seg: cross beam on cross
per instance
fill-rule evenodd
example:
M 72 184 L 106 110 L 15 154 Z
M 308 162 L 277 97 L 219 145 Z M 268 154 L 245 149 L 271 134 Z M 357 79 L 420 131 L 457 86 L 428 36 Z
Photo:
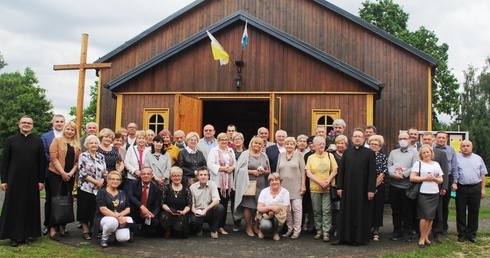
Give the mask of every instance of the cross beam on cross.
M 87 69 L 111 69 L 111 63 L 105 63 L 87 64 L 88 34 L 82 34 L 81 51 L 79 64 L 74 64 L 54 65 L 53 68 L 55 71 L 62 70 L 79 70 L 79 75 L 78 92 L 76 112 L 76 118 L 77 130 L 80 136 L 82 131 L 83 115 L 83 106 L 85 86 L 85 77 Z

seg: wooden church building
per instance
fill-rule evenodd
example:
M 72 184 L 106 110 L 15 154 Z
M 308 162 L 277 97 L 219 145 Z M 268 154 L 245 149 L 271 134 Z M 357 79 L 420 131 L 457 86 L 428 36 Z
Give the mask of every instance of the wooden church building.
M 204 124 L 214 124 L 217 133 L 225 131 L 228 124 L 235 124 L 247 141 L 262 125 L 269 128 L 272 140 L 276 129 L 285 129 L 289 135 L 313 134 L 317 125 L 331 126 L 334 119 L 341 118 L 347 122 L 346 134 L 350 134 L 354 128 L 374 124 L 387 141 L 389 150 L 394 144 L 399 130 L 414 127 L 424 130 L 431 130 L 431 79 L 437 60 L 325 0 L 198 0 L 138 35 L 95 62 L 112 62 L 112 69 L 100 71 L 98 122 L 100 126 L 117 129 L 131 122 L 137 123 L 141 129 L 152 129 L 158 132 L 163 128 L 173 131 L 181 128 L 184 132 L 196 131 L 201 135 Z M 233 61 L 224 67 L 213 59 L 207 29 L 214 36 L 229 54 Z M 242 54 L 241 38 L 247 21 L 249 41 Z

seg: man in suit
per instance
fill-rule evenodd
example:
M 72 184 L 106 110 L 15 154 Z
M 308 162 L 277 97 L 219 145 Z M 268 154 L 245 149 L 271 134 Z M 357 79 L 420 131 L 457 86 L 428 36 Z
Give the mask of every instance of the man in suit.
M 435 138 L 435 143 L 434 148 L 442 151 L 446 154 L 447 158 L 448 166 L 448 178 L 446 181 L 450 187 L 453 183 L 453 175 L 458 172 L 458 161 L 456 152 L 453 147 L 447 144 L 448 142 L 448 134 L 444 131 L 437 131 Z M 450 194 L 448 194 L 443 196 L 443 204 L 442 208 L 443 218 L 443 236 L 447 235 L 448 227 L 448 218 L 449 210 Z
M 287 132 L 283 130 L 278 130 L 275 135 L 276 144 L 273 145 L 266 148 L 266 155 L 268 156 L 271 168 L 270 173 L 276 172 L 277 166 L 278 157 L 280 153 L 285 151 L 284 142 L 287 137 Z
M 440 196 L 438 206 L 436 212 L 436 216 L 433 223 L 432 231 L 434 238 L 437 243 L 442 243 L 443 225 L 443 209 L 442 211 L 443 203 L 443 196 L 449 193 L 449 189 L 450 185 L 448 183 L 449 171 L 447 157 L 445 153 L 439 149 L 433 148 L 434 152 L 434 156 L 433 160 L 439 163 L 444 174 L 443 177 L 443 183 L 439 185 L 440 191 Z M 422 136 L 422 142 L 424 145 L 428 145 L 433 147 L 434 143 L 434 135 L 430 132 L 424 132 Z
M 158 218 L 161 208 L 160 202 L 161 198 L 161 192 L 159 186 L 152 180 L 153 176 L 153 170 L 149 167 L 143 167 L 141 170 L 141 176 L 128 191 L 128 196 L 131 206 L 131 216 L 137 225 L 141 225 L 141 231 L 144 237 L 152 233 L 156 233 L 160 224 Z M 132 231 L 130 240 L 134 240 L 134 235 Z
M 65 117 L 60 114 L 55 114 L 52 119 L 51 122 L 53 126 L 53 129 L 43 134 L 42 134 L 41 138 L 43 142 L 46 161 L 47 167 L 46 165 L 45 182 L 45 195 L 44 220 L 44 225 L 43 234 L 45 235 L 48 233 L 50 217 L 51 205 L 51 192 L 48 178 L 49 178 L 50 173 L 48 169 L 48 165 L 50 161 L 50 156 L 49 149 L 52 142 L 54 138 L 62 136 L 63 128 L 65 124 Z
M 199 140 L 197 144 L 197 150 L 201 151 L 203 154 L 206 160 L 207 160 L 208 155 L 212 148 L 218 145 L 217 139 L 214 137 L 215 133 L 215 129 L 213 125 L 208 124 L 204 126 L 203 131 L 203 135 L 204 137 Z

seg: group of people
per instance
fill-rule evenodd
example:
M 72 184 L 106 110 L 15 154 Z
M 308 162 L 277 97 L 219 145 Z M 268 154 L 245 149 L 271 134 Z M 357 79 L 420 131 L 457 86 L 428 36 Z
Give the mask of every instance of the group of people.
M 42 135 L 41 139 L 31 134 L 33 120 L 23 116 L 19 122 L 20 134 L 10 137 L 4 148 L 1 171 L 2 189 L 6 194 L 0 222 L 0 239 L 9 238 L 13 247 L 40 235 L 39 191 L 46 188 L 46 199 L 44 215 L 45 234 L 55 241 L 72 237 L 64 225 L 53 220 L 51 197 L 59 195 L 71 196 L 76 188 L 77 206 L 76 217 L 85 240 L 99 239 L 102 247 L 108 247 L 111 234 L 118 242 L 133 241 L 135 234 L 186 238 L 193 234 L 203 236 L 203 223 L 208 223 L 211 238 L 229 234 L 225 228 L 228 208 L 232 213 L 233 231 L 239 231 L 244 220 L 246 235 L 262 239 L 269 236 L 276 241 L 284 237 L 298 240 L 303 230 L 314 232 L 313 238 L 334 244 L 364 245 L 380 239 L 379 228 L 383 226 L 385 190 L 389 190 L 394 230 L 390 240 L 411 241 L 418 232 L 420 248 L 430 245 L 430 232 L 436 242 L 442 242 L 441 236 L 447 233 L 447 216 L 450 191 L 457 191 L 456 200 L 458 241 L 476 242 L 479 202 L 485 195 L 485 177 L 487 171 L 482 159 L 472 152 L 471 141 L 461 141 L 461 153 L 457 153 L 447 143 L 447 134 L 439 131 L 435 136 L 430 132 L 424 133 L 420 144 L 418 131 L 414 128 L 400 134 L 396 148 L 387 154 L 382 135 L 377 135 L 375 126 L 354 129 L 351 138 L 344 135 L 346 124 L 342 119 L 334 120 L 332 132 L 327 132 L 326 126 L 317 126 L 315 136 L 288 137 L 285 130 L 275 131 L 275 142 L 269 142 L 269 130 L 262 126 L 246 147 L 243 136 L 234 125 L 229 125 L 226 131 L 217 135 L 212 125 L 204 125 L 202 139 L 197 132 L 169 131 L 140 131 L 134 122 L 114 132 L 106 127 L 98 132 L 97 123 L 87 123 L 86 128 L 87 136 L 80 139 L 74 122 L 65 122 L 63 115 L 55 115 L 52 120 L 53 130 Z M 406 195 L 411 183 L 421 185 L 417 200 L 412 200 Z

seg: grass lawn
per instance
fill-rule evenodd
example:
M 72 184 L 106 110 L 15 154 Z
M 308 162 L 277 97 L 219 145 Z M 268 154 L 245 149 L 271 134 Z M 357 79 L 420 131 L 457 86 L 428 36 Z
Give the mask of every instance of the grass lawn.
M 23 244 L 18 247 L 10 247 L 9 245 L 10 241 L 0 241 L 0 256 L 3 257 L 78 257 L 82 258 L 91 257 L 110 257 L 108 258 L 125 257 L 120 255 L 113 255 L 101 252 L 100 251 L 100 247 L 95 245 L 90 245 L 88 242 L 86 247 L 75 247 L 52 241 L 47 237 L 42 237 L 33 243 L 28 245 Z
M 487 197 L 486 198 L 482 200 L 479 212 L 479 218 L 480 220 L 485 219 L 490 219 L 490 187 L 486 187 L 486 193 Z M 455 220 L 456 218 L 456 214 L 455 207 L 456 207 L 455 203 L 455 199 L 451 199 L 449 205 L 449 217 L 447 217 L 451 220 Z

